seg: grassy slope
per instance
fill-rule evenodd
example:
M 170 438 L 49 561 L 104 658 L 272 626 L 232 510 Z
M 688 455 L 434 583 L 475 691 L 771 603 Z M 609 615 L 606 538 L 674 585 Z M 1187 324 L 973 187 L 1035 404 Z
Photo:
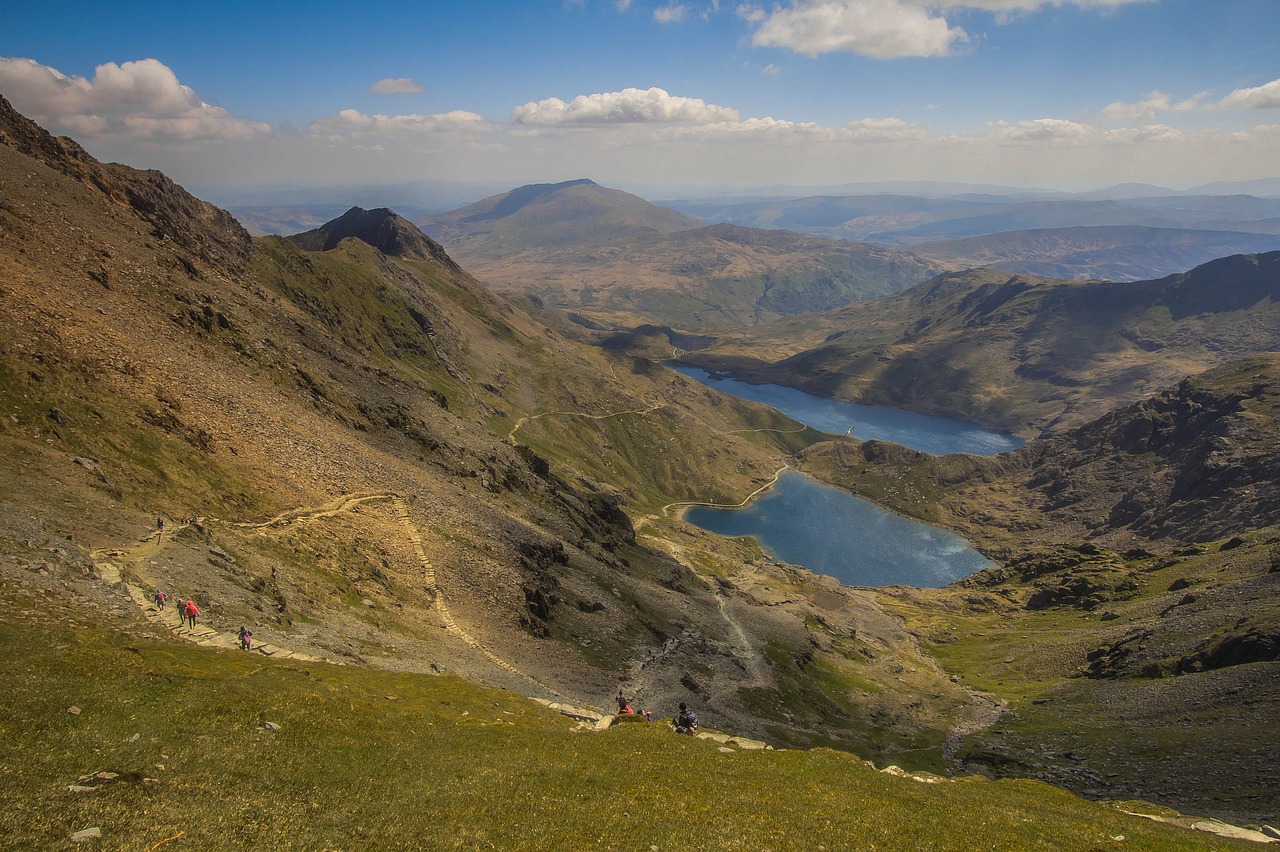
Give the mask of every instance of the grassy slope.
M 926 784 L 876 773 L 848 754 L 828 751 L 722 753 L 714 743 L 677 738 L 662 724 L 627 724 L 601 734 L 579 733 L 571 722 L 512 693 L 482 689 L 459 679 L 272 661 L 176 644 L 101 623 L 91 611 L 69 616 L 32 590 L 15 584 L 4 587 L 0 628 L 8 652 L 0 662 L 6 690 L 0 742 L 0 833 L 9 847 L 60 848 L 70 833 L 93 825 L 103 829 L 103 848 L 142 848 L 174 838 L 175 848 L 487 847 L 598 848 L 916 848 L 949 849 L 1102 848 L 1124 837 L 1125 849 L 1226 849 L 1231 843 L 1142 820 L 1031 781 Z M 71 793 L 60 789 L 97 770 L 121 774 L 93 792 Z M 266 720 L 280 725 L 275 733 L 258 727 Z

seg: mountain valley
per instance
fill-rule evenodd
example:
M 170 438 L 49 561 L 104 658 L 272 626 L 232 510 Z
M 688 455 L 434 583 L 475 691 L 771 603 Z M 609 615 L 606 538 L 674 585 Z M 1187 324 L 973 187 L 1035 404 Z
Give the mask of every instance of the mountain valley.
M 202 684 L 221 701 L 307 702 L 311 747 L 342 751 L 314 716 L 331 716 L 344 739 L 372 730 L 405 777 L 424 756 L 400 751 L 431 724 L 463 731 L 451 700 L 478 724 L 456 738 L 513 777 L 595 778 L 621 763 L 657 788 L 682 766 L 732 756 L 759 788 L 800 784 L 821 812 L 852 811 L 831 791 L 849 783 L 923 844 L 906 811 L 958 808 L 944 848 L 962 848 L 969 822 L 1015 823 L 1033 799 L 1074 814 L 1075 799 L 1032 782 L 945 783 L 955 775 L 1037 779 L 1095 800 L 1135 800 L 1258 825 L 1280 817 L 1276 756 L 1280 751 L 1280 482 L 1280 252 L 1234 255 L 1152 281 L 1067 281 L 994 269 L 960 270 L 930 254 L 730 223 L 706 224 L 585 181 L 528 187 L 413 223 L 386 208 L 358 208 L 291 236 L 256 236 L 160 174 L 96 161 L 70 139 L 52 137 L 0 99 L 0 554 L 0 623 L 16 649 L 11 676 L 30 679 L 48 658 L 81 690 L 93 682 L 68 647 L 114 667 L 101 682 L 143 697 L 99 696 L 98 705 L 152 718 L 151 684 Z M 720 539 L 680 520 L 689 503 L 739 505 L 794 467 L 894 510 L 962 533 L 998 565 L 943 589 L 849 587 L 772 558 L 750 539 Z M 765 407 L 718 393 L 663 366 L 673 347 L 686 363 L 830 396 L 969 418 L 1035 439 L 1000 457 L 940 456 L 818 432 Z M 752 755 L 659 737 L 658 724 L 567 736 L 519 696 L 608 709 L 619 691 L 659 718 L 686 700 L 711 728 L 770 743 Z M 193 598 L 220 632 L 250 624 L 256 640 L 306 656 L 243 662 L 180 642 L 129 601 L 127 585 Z M 34 699 L 57 677 L 15 690 L 28 724 L 6 729 L 7 768 L 79 717 Z M 1212 848 L 1191 833 L 1124 816 L 1123 830 L 1139 848 Z M 1100 806 L 1058 830 L 1095 844 L 1121 830 Z M 67 742 L 117 758 L 134 722 L 124 715 L 99 739 L 72 731 Z M 53 794 L 39 792 L 4 819 L 30 845 Z M 187 804 L 141 779 L 156 758 L 120 757 L 167 820 Z M 202 728 L 194 746 L 176 729 L 154 752 L 204 756 L 218 732 Z M 564 835 L 586 846 L 598 830 L 569 820 Z M 892 763 L 915 780 L 899 780 L 870 770 Z M 446 789 L 464 770 L 429 770 Z M 1016 834 L 981 835 L 994 846 L 1027 839 Z M 1130 802 L 1186 827 L 1178 814 Z M 353 800 L 378 802 L 373 783 Z M 786 843 L 762 828 L 761 845 Z

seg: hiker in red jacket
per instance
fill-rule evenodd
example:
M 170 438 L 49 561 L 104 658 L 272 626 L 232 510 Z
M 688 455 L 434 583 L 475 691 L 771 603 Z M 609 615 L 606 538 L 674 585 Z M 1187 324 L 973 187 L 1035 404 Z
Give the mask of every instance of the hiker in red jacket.
M 193 598 L 186 603 L 184 612 L 192 630 L 196 627 L 197 618 L 200 613 Z

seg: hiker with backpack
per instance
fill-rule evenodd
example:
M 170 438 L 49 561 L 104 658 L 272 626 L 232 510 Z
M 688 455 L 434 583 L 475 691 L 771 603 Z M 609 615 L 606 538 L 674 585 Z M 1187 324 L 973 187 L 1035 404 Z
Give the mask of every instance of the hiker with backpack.
M 682 702 L 679 705 L 679 712 L 673 721 L 677 733 L 682 734 L 695 735 L 699 727 L 697 716 L 695 712 L 688 708 L 686 703 Z
M 251 646 L 252 634 L 245 625 L 241 625 L 238 632 L 241 649 L 247 651 L 251 650 Z
M 161 589 L 157 588 L 155 594 L 155 602 L 158 610 L 164 610 L 167 599 L 167 594 Z
M 198 617 L 200 613 L 193 598 L 187 601 L 184 611 L 191 630 L 195 629 Z

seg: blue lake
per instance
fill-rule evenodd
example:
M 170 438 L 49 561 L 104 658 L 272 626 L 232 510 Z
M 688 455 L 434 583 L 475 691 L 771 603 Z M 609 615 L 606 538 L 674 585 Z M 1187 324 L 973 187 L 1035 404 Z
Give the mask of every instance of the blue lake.
M 788 472 L 767 492 L 740 509 L 693 507 L 685 511 L 684 519 L 704 529 L 726 536 L 753 536 L 772 557 L 833 577 L 848 585 L 877 586 L 897 584 L 938 588 L 993 564 L 956 534 L 902 517 L 839 489 L 819 483 L 798 472 Z M 728 378 L 712 377 L 702 369 L 680 366 L 672 368 L 723 392 L 768 405 L 813 428 L 866 440 L 875 439 L 892 441 L 920 451 L 938 455 L 957 452 L 992 455 L 1022 446 L 1023 440 L 972 423 L 923 415 L 886 407 L 855 404 L 817 397 L 794 389 L 773 385 L 754 385 Z
M 818 483 L 799 472 L 785 472 L 774 487 L 741 509 L 722 509 L 698 506 L 686 510 L 685 519 L 699 527 L 726 536 L 753 536 L 773 557 L 836 578 L 846 585 L 877 586 L 898 584 L 938 588 L 993 564 L 956 535 L 894 514 L 842 490 Z
M 836 434 L 850 433 L 860 440 L 879 440 L 892 441 L 917 450 L 937 455 L 959 452 L 992 455 L 1018 448 L 1025 442 L 1014 436 L 993 431 L 973 423 L 924 415 L 887 407 L 852 403 L 818 397 L 795 389 L 774 385 L 755 385 L 728 378 L 713 377 L 702 369 L 683 366 L 672 366 L 678 371 L 725 393 L 766 404 L 813 428 Z

